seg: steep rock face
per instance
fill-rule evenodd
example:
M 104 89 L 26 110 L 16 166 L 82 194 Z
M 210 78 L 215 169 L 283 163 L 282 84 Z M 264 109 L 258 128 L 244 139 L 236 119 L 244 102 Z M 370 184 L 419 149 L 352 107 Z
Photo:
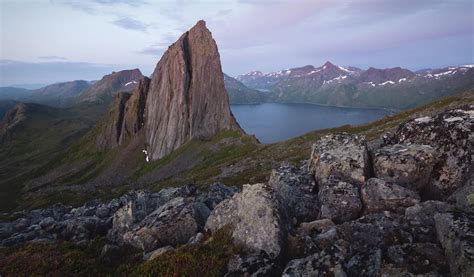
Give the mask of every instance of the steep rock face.
M 220 59 L 216 44 L 206 26 L 204 21 L 199 21 L 193 28 L 181 36 L 177 42 L 170 46 L 159 62 L 152 76 L 146 106 L 146 141 L 148 145 L 148 152 L 152 160 L 160 159 L 192 138 L 205 139 L 210 139 L 221 129 L 240 129 L 230 111 L 227 95 L 224 86 L 223 74 L 220 63 Z
M 144 116 L 146 99 L 150 80 L 146 77 L 145 77 L 139 81 L 139 86 L 131 93 L 133 94 L 122 92 L 117 94 L 111 107 L 101 125 L 99 134 L 96 139 L 96 145 L 102 149 L 109 149 L 121 144 L 138 132 L 144 127 Z
M 96 139 L 96 144 L 100 149 L 104 149 L 111 148 L 119 144 L 120 133 L 122 129 L 123 122 L 125 111 L 125 106 L 131 95 L 128 93 L 119 93 L 115 98 L 114 102 L 108 112 L 105 119 L 102 124 L 100 132 Z
M 149 87 L 150 79 L 145 77 L 139 81 L 138 87 L 134 90 L 125 107 L 124 117 L 119 139 L 119 144 L 131 137 L 139 131 L 144 126 L 145 106 Z
M 6 113 L 3 118 L 0 122 L 0 136 L 3 136 L 8 130 L 12 128 L 20 122 L 25 118 L 25 114 L 26 106 L 24 103 L 20 103 L 16 105 L 13 108 L 6 112 Z

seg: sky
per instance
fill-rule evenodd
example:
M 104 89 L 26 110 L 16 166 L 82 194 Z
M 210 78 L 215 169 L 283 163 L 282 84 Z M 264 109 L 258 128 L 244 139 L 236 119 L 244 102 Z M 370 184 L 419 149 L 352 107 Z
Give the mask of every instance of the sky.
M 0 0 L 0 86 L 24 84 L 45 84 L 78 79 L 95 80 L 112 71 L 135 68 L 139 68 L 144 75 L 150 75 L 165 50 L 183 33 L 201 19 L 205 20 L 218 45 L 224 73 L 234 76 L 255 70 L 269 72 L 311 64 L 317 66 L 329 61 L 342 66 L 372 67 L 383 68 L 399 66 L 413 70 L 474 63 L 474 0 L 262 0 L 258 1 L 240 0 L 167 1 L 161 0 Z

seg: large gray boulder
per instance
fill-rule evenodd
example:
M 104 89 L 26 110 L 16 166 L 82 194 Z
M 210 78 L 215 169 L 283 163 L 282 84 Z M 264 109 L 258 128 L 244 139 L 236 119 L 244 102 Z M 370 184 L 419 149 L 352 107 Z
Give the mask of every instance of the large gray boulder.
M 210 211 L 206 205 L 201 202 L 194 201 L 194 198 L 190 198 L 176 197 L 161 206 L 152 213 L 126 231 L 121 238 L 123 242 L 141 249 L 146 252 L 153 250 L 157 248 L 169 245 L 174 246 L 187 243 L 189 239 L 202 230 Z
M 196 190 L 195 186 L 185 186 L 177 188 L 169 188 L 161 190 L 160 192 L 152 193 L 145 191 L 133 191 L 126 194 L 120 198 L 121 206 L 113 215 L 113 225 L 108 234 L 108 238 L 113 241 L 120 241 L 124 233 L 128 231 L 135 224 L 139 222 L 158 208 L 173 198 L 190 196 L 195 194 Z
M 341 133 L 337 134 L 329 134 L 313 144 L 311 156 L 308 168 L 313 173 L 316 180 L 318 182 L 332 175 L 337 177 L 342 180 L 348 181 L 355 184 L 361 184 L 365 182 L 369 172 L 369 158 L 366 141 L 365 137 L 346 133 Z
M 271 174 L 268 183 L 274 190 L 281 204 L 283 205 L 288 217 L 291 219 L 295 218 L 297 222 L 302 222 L 315 220 L 317 217 L 319 212 L 316 189 L 314 180 L 311 174 L 304 168 L 299 168 L 288 165 L 283 165 L 277 169 L 274 169 Z
M 281 253 L 283 246 L 283 242 L 286 232 L 286 228 L 280 210 L 280 204 L 273 189 L 267 184 L 255 184 L 253 185 L 244 185 L 242 191 L 236 194 L 230 199 L 225 200 L 216 206 L 207 220 L 205 228 L 209 231 L 214 232 L 222 228 L 227 227 L 235 243 L 242 246 L 247 250 L 254 252 L 264 251 L 272 258 L 278 257 Z
M 429 182 L 433 168 L 437 160 L 436 150 L 430 146 L 426 145 L 408 144 L 397 144 L 393 145 L 388 145 L 373 152 L 373 163 L 374 173 L 376 177 L 408 187 L 413 190 L 420 190 Z
M 449 212 L 454 210 L 454 207 L 444 202 L 431 200 L 430 201 L 426 201 L 407 208 L 405 211 L 405 215 L 403 218 L 404 223 L 403 224 L 406 229 L 411 233 L 415 241 L 420 242 L 430 242 L 434 243 L 437 242 L 434 217 L 438 213 L 444 213 Z
M 474 276 L 474 215 L 467 213 L 440 213 L 435 215 L 436 230 L 439 241 L 443 247 L 447 258 L 452 276 Z
M 385 144 L 418 144 L 429 145 L 435 149 L 439 156 L 439 159 L 434 168 L 427 190 L 432 198 L 440 198 L 445 199 L 454 191 L 458 188 L 464 185 L 464 180 L 471 167 L 473 157 L 472 153 L 474 138 L 474 105 L 467 105 L 459 109 L 453 110 L 440 113 L 432 117 L 422 117 L 410 120 L 400 125 L 397 131 L 391 136 L 385 137 Z
M 364 203 L 366 213 L 372 213 L 382 211 L 404 212 L 405 208 L 412 206 L 420 202 L 420 196 L 415 192 L 405 188 L 394 183 L 390 183 L 377 178 L 371 178 L 362 186 L 361 191 L 362 202 Z
M 320 217 L 330 219 L 337 223 L 341 223 L 347 221 L 357 218 L 362 209 L 362 204 L 360 198 L 358 186 L 352 184 L 338 179 L 332 176 L 328 178 L 320 181 L 318 197 L 320 206 Z

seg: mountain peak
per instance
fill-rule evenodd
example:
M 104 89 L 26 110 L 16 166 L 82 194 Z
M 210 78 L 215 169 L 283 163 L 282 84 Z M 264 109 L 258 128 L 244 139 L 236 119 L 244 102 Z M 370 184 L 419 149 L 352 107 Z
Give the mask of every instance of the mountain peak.
M 158 63 L 151 80 L 146 103 L 146 120 L 145 124 L 147 152 L 152 160 L 160 159 L 193 138 L 202 139 L 211 139 L 220 129 L 240 129 L 230 110 L 227 94 L 224 85 L 224 80 L 217 46 L 210 31 L 206 27 L 204 21 L 199 21 L 196 25 L 178 39 L 164 54 Z
M 334 64 L 329 61 L 326 61 L 323 66 L 324 67 L 336 67 Z

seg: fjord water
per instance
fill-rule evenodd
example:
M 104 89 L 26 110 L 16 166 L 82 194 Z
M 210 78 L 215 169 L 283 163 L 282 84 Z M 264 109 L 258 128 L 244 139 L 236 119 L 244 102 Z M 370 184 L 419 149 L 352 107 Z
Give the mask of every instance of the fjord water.
M 348 124 L 353 125 L 357 125 L 370 122 L 376 120 L 393 113 L 392 111 L 381 109 L 347 108 L 307 104 L 264 103 L 256 105 L 231 105 L 231 109 L 241 127 L 249 134 L 254 134 L 263 143 L 272 143 L 289 139 L 314 130 L 336 127 Z

